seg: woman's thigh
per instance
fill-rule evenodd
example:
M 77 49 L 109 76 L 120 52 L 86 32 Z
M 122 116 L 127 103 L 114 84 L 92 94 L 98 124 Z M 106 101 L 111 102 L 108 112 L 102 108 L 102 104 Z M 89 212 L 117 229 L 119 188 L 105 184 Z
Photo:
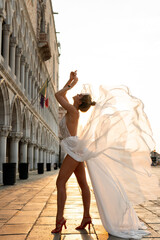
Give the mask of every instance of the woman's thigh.
M 87 181 L 86 180 L 86 174 L 84 164 L 84 162 L 83 162 L 79 163 L 79 164 L 76 168 L 74 172 L 75 175 L 80 186 L 80 187 L 84 187 L 82 186 L 86 185 Z
M 79 162 L 73 159 L 71 156 L 67 155 L 63 161 L 63 162 L 61 166 L 57 180 L 58 181 L 63 181 L 65 184 L 69 178 L 75 170 L 79 164 Z

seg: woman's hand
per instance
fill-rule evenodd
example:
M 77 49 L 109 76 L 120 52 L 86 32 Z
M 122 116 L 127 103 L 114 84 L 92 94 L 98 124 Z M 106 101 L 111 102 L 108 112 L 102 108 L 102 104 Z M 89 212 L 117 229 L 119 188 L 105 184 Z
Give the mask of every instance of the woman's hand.
M 66 91 L 73 87 L 78 81 L 77 74 L 77 70 L 75 71 L 70 73 L 70 78 L 63 88 L 64 90 L 66 87 Z
M 70 80 L 72 81 L 77 74 L 77 70 L 75 71 L 70 73 Z
M 78 83 L 77 70 L 76 72 L 75 70 L 74 75 L 72 82 L 71 81 L 70 88 L 72 88 L 75 84 L 76 86 L 77 81 Z

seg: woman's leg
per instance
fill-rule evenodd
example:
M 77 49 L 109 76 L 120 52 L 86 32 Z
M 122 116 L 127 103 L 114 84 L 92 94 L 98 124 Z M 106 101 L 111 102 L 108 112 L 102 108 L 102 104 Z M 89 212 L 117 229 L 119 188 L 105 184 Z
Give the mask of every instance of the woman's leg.
M 61 220 L 63 217 L 64 207 L 66 199 L 66 183 L 69 178 L 75 170 L 79 163 L 79 162 L 75 160 L 71 157 L 68 155 L 67 155 L 64 160 L 61 166 L 59 174 L 56 182 L 57 188 L 57 216 L 56 218 L 57 222 Z
M 84 209 L 83 219 L 84 218 L 90 217 L 90 192 L 89 187 L 87 183 L 85 170 L 84 163 L 81 162 L 77 167 L 74 172 L 74 174 L 75 174 L 80 187 L 82 192 L 82 197 Z

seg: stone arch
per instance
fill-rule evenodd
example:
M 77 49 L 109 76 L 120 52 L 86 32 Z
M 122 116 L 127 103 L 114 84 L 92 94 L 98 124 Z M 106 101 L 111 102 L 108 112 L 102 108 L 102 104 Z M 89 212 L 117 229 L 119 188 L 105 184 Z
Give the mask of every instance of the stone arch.
M 36 131 L 37 143 L 37 144 L 41 145 L 41 129 L 39 121 L 38 123 Z
M 0 88 L 0 126 L 6 125 L 5 124 L 5 111 L 4 100 L 2 91 Z
M 36 141 L 36 126 L 35 117 L 32 115 L 30 119 L 30 125 L 29 123 L 30 127 L 30 132 L 29 137 L 30 135 L 30 139 L 32 143 Z
M 22 122 L 21 123 L 23 135 L 24 138 L 28 138 L 30 136 L 30 132 L 29 117 L 29 113 L 27 108 L 25 106 L 24 108 L 22 118 Z
M 12 19 L 12 37 L 16 37 L 17 35 L 17 30 L 16 23 L 16 19 L 15 12 Z
M 18 45 L 21 49 L 22 47 L 22 36 L 20 27 L 19 26 L 18 33 Z
M 36 131 L 36 144 L 38 144 L 38 126 L 37 124 Z
M 1 80 L 0 85 L 0 125 L 10 126 L 10 106 L 9 95 L 7 86 L 4 80 Z
M 26 21 L 25 23 L 25 32 L 24 36 L 26 43 L 27 47 L 28 45 L 28 26 Z
M 0 8 L 4 9 L 5 7 L 5 0 L 1 0 L 0 3 Z
M 49 22 L 47 25 L 47 33 L 49 41 L 50 41 L 50 31 Z
M 11 118 L 10 118 L 11 120 L 12 132 L 21 132 L 22 127 L 21 126 L 21 112 L 20 99 L 19 101 L 18 97 L 15 96 L 12 102 L 11 107 Z
M 47 130 L 46 135 L 46 145 L 48 149 L 49 147 L 49 132 Z
M 25 30 L 24 17 L 23 10 L 21 10 L 21 26 L 22 36 L 26 35 L 25 34 Z
M 17 20 L 17 22 L 18 26 L 19 26 L 21 22 L 20 13 L 20 5 L 19 0 L 16 0 L 15 4 L 16 14 L 17 18 L 16 16 Z
M 49 132 L 48 141 L 48 147 L 50 150 L 51 144 L 51 134 Z
M 11 5 L 11 1 L 7 0 L 6 0 L 5 4 L 6 18 L 6 24 L 11 24 L 12 20 L 12 13 L 11 8 L 12 10 Z
M 44 147 L 45 143 L 45 139 L 46 141 L 45 136 L 45 127 L 43 125 L 41 135 L 41 143 Z
M 41 147 L 42 145 L 42 128 L 40 124 L 38 125 L 40 125 L 39 128 L 39 143 Z

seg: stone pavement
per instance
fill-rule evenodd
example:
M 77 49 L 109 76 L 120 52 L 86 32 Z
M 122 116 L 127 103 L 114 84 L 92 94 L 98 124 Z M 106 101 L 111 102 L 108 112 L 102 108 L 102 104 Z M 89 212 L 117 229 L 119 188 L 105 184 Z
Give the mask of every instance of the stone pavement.
M 30 172 L 29 179 L 27 180 L 18 180 L 15 186 L 0 186 L 0 240 L 78 240 L 93 240 L 97 239 L 102 240 L 116 240 L 121 239 L 112 236 L 108 236 L 108 234 L 103 227 L 97 209 L 93 192 L 91 189 L 92 198 L 91 213 L 93 223 L 89 234 L 88 229 L 81 231 L 75 231 L 75 227 L 80 224 L 82 216 L 83 208 L 80 192 L 74 174 L 72 176 L 67 184 L 67 200 L 65 208 L 65 216 L 67 219 L 67 229 L 63 229 L 62 234 L 53 235 L 49 232 L 55 227 L 56 205 L 56 188 L 55 184 L 58 170 L 50 172 L 46 172 L 42 175 L 38 175 L 37 172 Z M 151 235 L 143 239 L 149 240 L 154 239 L 160 239 L 160 196 L 158 201 L 149 201 L 146 203 L 135 208 L 141 220 L 145 222 L 151 232 Z M 160 167 L 153 167 L 154 172 L 160 177 Z

